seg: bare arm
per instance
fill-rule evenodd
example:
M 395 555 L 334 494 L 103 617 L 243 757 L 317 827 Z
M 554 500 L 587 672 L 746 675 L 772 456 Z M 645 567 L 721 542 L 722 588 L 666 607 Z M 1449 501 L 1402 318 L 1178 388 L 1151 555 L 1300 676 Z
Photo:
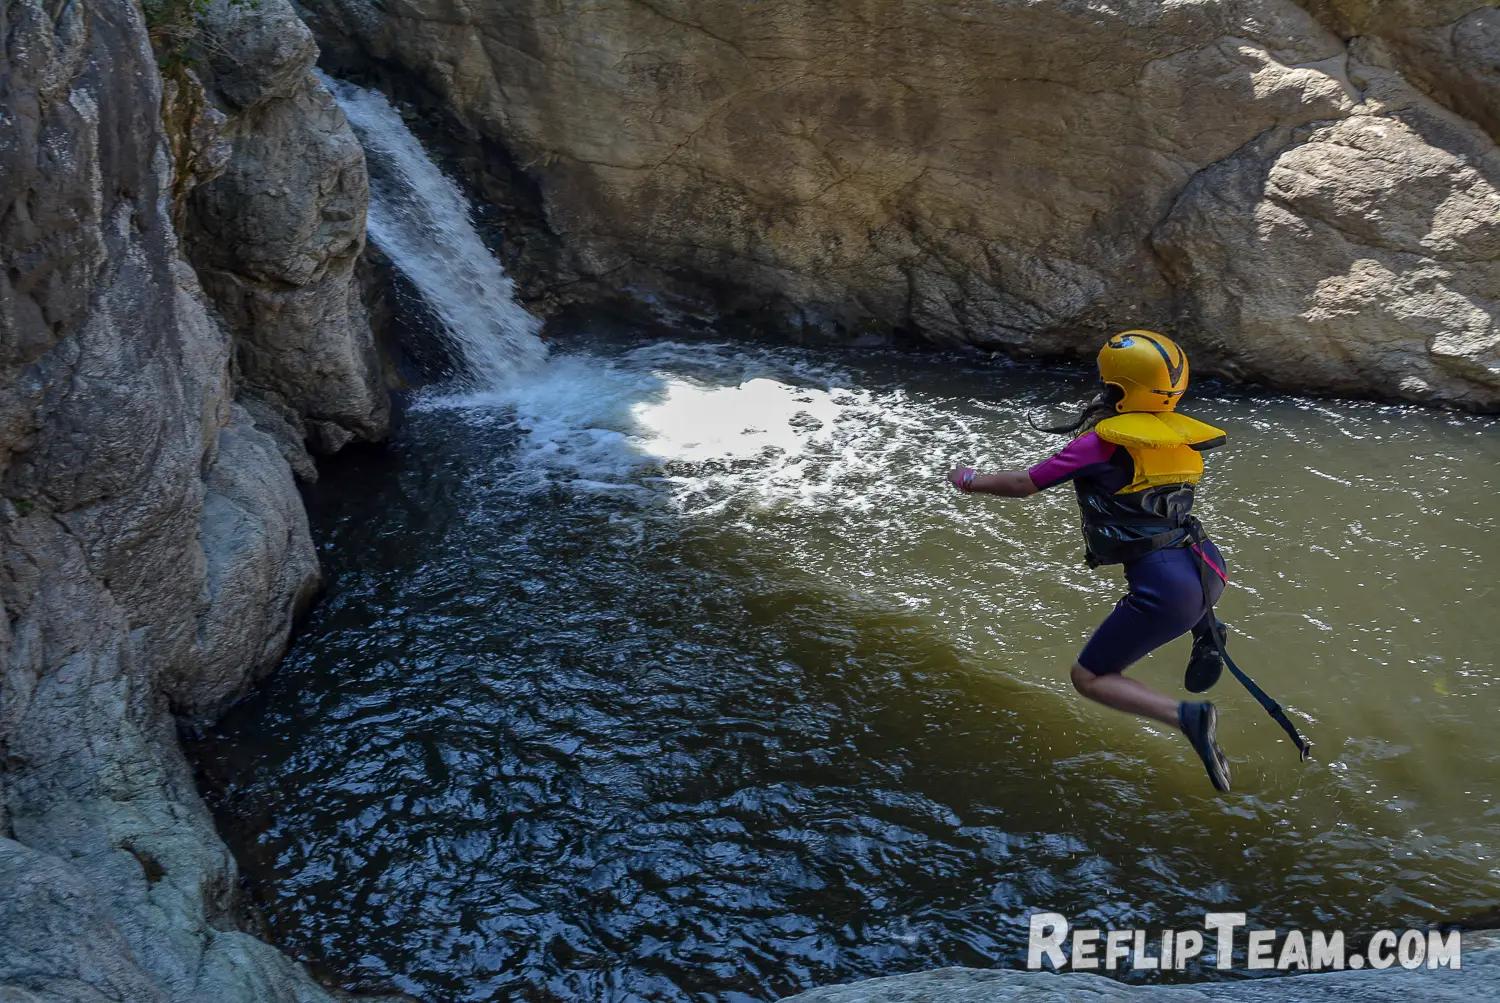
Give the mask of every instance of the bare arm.
M 1039 491 L 1026 470 L 1005 471 L 987 474 L 979 473 L 971 468 L 958 468 L 950 473 L 949 478 L 956 488 L 966 493 L 980 493 L 1008 497 L 1027 497 Z
M 986 474 L 975 474 L 970 490 L 976 493 L 982 493 L 1015 498 L 1027 497 L 1039 491 L 1026 470 L 1015 470 Z

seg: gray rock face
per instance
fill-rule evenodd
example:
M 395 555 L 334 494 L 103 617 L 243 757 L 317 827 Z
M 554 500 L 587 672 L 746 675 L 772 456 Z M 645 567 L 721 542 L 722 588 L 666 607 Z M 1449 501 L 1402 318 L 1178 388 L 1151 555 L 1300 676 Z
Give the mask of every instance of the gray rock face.
M 274 667 L 284 650 L 294 618 L 310 603 L 319 580 L 319 569 L 312 551 L 305 508 L 286 476 L 266 477 L 268 472 L 282 473 L 283 461 L 271 437 L 257 430 L 246 411 L 235 405 L 232 422 L 220 431 L 217 454 L 207 476 L 198 537 L 204 554 L 204 590 L 197 628 L 200 637 L 213 639 L 211 645 L 203 646 L 186 671 L 164 681 L 167 692 L 176 707 L 213 709 L 224 706 Z
M 1153 238 L 1166 272 L 1210 332 L 1233 332 L 1239 343 L 1208 339 L 1222 370 L 1271 382 L 1292 366 L 1318 386 L 1356 395 L 1371 386 L 1394 387 L 1403 397 L 1444 399 L 1481 408 L 1494 407 L 1492 380 L 1500 365 L 1496 291 L 1500 289 L 1500 193 L 1490 179 L 1500 178 L 1500 155 L 1486 138 L 1416 97 L 1388 72 L 1367 71 L 1365 112 L 1327 123 L 1270 133 L 1195 178 Z M 1267 275 L 1265 260 L 1275 260 L 1277 271 Z
M 1131 324 L 1168 327 L 1206 364 L 1289 387 L 1364 392 L 1500 408 L 1500 283 L 1483 213 L 1499 183 L 1490 135 L 1454 111 L 1488 122 L 1495 62 L 1492 1 L 1241 0 L 856 3 L 601 0 L 474 5 L 446 0 L 327 0 L 308 9 L 321 38 L 340 64 L 400 66 L 422 91 L 438 94 L 465 127 L 508 148 L 539 185 L 548 219 L 588 276 L 686 309 L 775 319 L 786 326 L 845 331 L 909 329 L 931 339 L 1037 352 L 1093 352 L 1105 330 Z M 1288 230 L 1262 241 L 1243 175 L 1278 142 L 1283 174 L 1311 166 L 1335 189 L 1337 173 L 1354 169 L 1362 193 L 1401 192 L 1402 212 L 1369 214 L 1354 242 L 1342 230 L 1360 198 L 1325 192 L 1277 202 Z M 1363 248 L 1421 247 L 1421 254 L 1378 258 L 1391 281 L 1345 280 Z M 1417 163 L 1435 165 L 1416 192 L 1405 191 Z M 1285 254 L 1291 230 L 1301 231 L 1296 256 Z M 1219 282 L 1219 258 L 1235 265 Z
M 1349 41 L 1361 61 L 1398 69 L 1439 102 L 1486 127 L 1492 137 L 1500 135 L 1500 12 L 1494 0 L 1301 0 L 1323 23 Z
M 212 715 L 280 657 L 295 613 L 318 583 L 317 565 L 292 474 L 273 442 L 233 400 L 231 343 L 180 251 L 173 220 L 193 186 L 226 165 L 212 138 L 221 122 L 193 100 L 191 76 L 174 79 L 164 108 L 180 136 L 165 134 L 162 84 L 138 5 L 128 0 L 65 3 L 19 0 L 0 12 L 6 70 L 0 77 L 0 257 L 0 595 L 0 940 L 0 997 L 32 1000 L 326 1000 L 327 996 L 298 965 L 235 928 L 236 865 L 216 835 L 177 745 L 174 715 Z M 358 245 L 360 181 L 329 185 L 320 205 L 342 204 L 352 219 L 336 221 L 344 243 Z M 309 285 L 330 273 L 329 261 L 310 250 Z
M 1465 935 L 1462 969 L 1322 972 L 1308 975 L 1176 986 L 1131 986 L 1093 974 L 999 971 L 951 968 L 818 989 L 788 998 L 782 1003 L 1037 1003 L 1072 1003 L 1076 1001 L 1107 1001 L 1185 1003 L 1403 1003 L 1412 999 L 1431 1003 L 1467 1003 L 1472 1000 L 1493 999 L 1500 991 L 1500 938 L 1490 932 Z
M 253 4 L 216 0 L 204 15 L 196 47 L 207 91 L 227 120 L 223 131 L 231 149 L 224 172 L 195 191 L 189 213 L 190 252 L 204 288 L 233 334 L 241 395 L 255 399 L 256 422 L 274 433 L 301 476 L 313 477 L 312 465 L 301 452 L 304 441 L 319 453 L 332 453 L 353 439 L 374 440 L 384 437 L 389 423 L 388 394 L 353 270 L 364 245 L 364 211 L 369 193 L 362 150 L 335 102 L 311 72 L 317 53 L 311 34 L 284 0 L 262 0 Z

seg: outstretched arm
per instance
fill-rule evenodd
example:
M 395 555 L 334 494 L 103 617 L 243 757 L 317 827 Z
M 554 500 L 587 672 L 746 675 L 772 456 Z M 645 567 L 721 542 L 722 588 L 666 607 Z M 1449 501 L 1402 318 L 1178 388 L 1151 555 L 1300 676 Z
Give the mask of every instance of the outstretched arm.
M 987 474 L 979 473 L 972 468 L 960 467 L 950 472 L 949 478 L 954 487 L 966 493 L 981 493 L 1009 497 L 1026 497 L 1036 493 L 1040 490 L 1026 470 L 1007 471 Z
M 949 478 L 954 487 L 963 492 L 977 492 L 1008 497 L 1026 497 L 1077 477 L 1102 472 L 1108 469 L 1119 447 L 1100 439 L 1096 433 L 1090 431 L 1078 437 L 1057 453 L 1028 469 L 982 474 L 972 468 L 961 467 L 950 472 Z

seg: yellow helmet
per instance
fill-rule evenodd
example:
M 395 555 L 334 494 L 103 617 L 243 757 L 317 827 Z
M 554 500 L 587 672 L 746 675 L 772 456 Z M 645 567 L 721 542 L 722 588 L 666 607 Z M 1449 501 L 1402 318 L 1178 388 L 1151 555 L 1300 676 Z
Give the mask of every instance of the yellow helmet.
M 1176 343 L 1164 335 L 1147 330 L 1134 329 L 1112 336 L 1098 354 L 1098 367 L 1101 379 L 1105 384 L 1118 387 L 1123 394 L 1116 406 L 1118 412 L 1165 412 L 1173 410 L 1188 386 L 1189 372 L 1187 356 Z

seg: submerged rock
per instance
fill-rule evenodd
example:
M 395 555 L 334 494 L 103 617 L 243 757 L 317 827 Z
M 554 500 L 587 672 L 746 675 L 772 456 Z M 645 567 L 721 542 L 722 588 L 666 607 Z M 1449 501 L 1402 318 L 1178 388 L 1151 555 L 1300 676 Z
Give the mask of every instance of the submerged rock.
M 1491 134 L 1496 58 L 1493 2 L 1227 0 L 1103 3 L 991 0 L 981 3 L 534 2 L 476 6 L 441 0 L 327 0 L 308 11 L 338 66 L 402 68 L 413 90 L 435 95 L 466 129 L 504 146 L 535 181 L 549 221 L 585 276 L 700 315 L 753 317 L 805 332 L 911 331 L 936 342 L 977 344 L 1027 353 L 1092 352 L 1103 331 L 1125 324 L 1168 327 L 1210 369 L 1286 386 L 1500 407 L 1500 254 L 1489 234 L 1500 171 Z M 1286 176 L 1310 170 L 1324 191 L 1251 198 L 1256 175 Z M 1383 212 L 1379 193 L 1400 193 L 1400 212 Z

